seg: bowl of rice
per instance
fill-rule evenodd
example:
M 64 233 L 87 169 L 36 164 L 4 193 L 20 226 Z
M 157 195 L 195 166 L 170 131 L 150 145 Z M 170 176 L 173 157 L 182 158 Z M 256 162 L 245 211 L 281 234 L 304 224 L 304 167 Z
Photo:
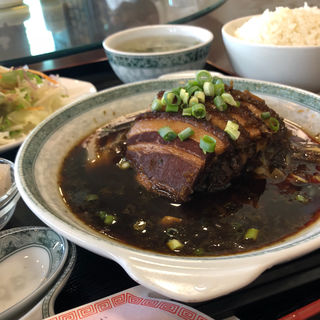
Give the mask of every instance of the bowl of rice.
M 236 74 L 243 77 L 276 82 L 297 87 L 316 92 L 320 92 L 320 9 L 317 7 L 310 7 L 305 3 L 303 7 L 291 9 L 286 7 L 278 7 L 273 11 L 265 10 L 261 15 L 249 16 L 236 19 L 225 24 L 222 28 L 222 37 L 231 63 Z

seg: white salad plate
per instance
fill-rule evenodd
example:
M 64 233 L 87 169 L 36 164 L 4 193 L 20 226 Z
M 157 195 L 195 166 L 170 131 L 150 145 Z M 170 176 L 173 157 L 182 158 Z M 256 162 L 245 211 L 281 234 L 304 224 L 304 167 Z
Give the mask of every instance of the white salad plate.
M 272 245 L 245 253 L 214 257 L 182 257 L 162 254 L 138 249 L 103 236 L 86 225 L 73 215 L 64 202 L 59 192 L 58 177 L 62 162 L 72 147 L 99 127 L 122 116 L 147 109 L 158 90 L 166 90 L 184 85 L 187 79 L 152 80 L 128 84 L 102 91 L 78 102 L 73 103 L 50 116 L 37 126 L 26 139 L 17 154 L 15 172 L 17 186 L 22 198 L 32 211 L 45 223 L 71 241 L 95 253 L 118 262 L 134 280 L 151 290 L 173 299 L 186 302 L 196 302 L 208 300 L 231 292 L 247 285 L 259 276 L 262 272 L 276 264 L 304 255 L 320 247 L 320 220 L 314 223 L 294 236 Z M 234 88 L 241 90 L 249 90 L 265 99 L 268 105 L 284 117 L 295 122 L 303 127 L 307 126 L 310 133 L 315 135 L 320 132 L 320 97 L 315 94 L 288 86 L 267 82 L 231 77 L 223 77 L 226 82 L 233 81 Z
M 66 105 L 77 100 L 82 98 L 97 91 L 94 85 L 89 82 L 69 78 L 61 77 L 59 79 L 62 86 L 66 88 L 68 95 L 67 97 L 63 98 L 63 102 L 65 106 Z M 12 149 L 19 146 L 24 141 L 25 137 L 23 137 L 13 141 L 8 142 L 10 143 L 0 145 L 0 153 L 2 153 Z
M 68 252 L 68 242 L 54 231 L 46 227 L 22 227 L 7 230 L 0 232 L 0 320 L 17 319 L 35 305 L 44 295 L 51 288 L 61 271 L 67 258 Z
M 46 319 L 47 320 L 70 319 L 76 320 L 81 319 L 85 320 L 104 319 L 121 320 L 125 319 L 136 320 L 184 320 L 188 319 L 197 320 L 213 320 L 212 318 L 190 307 L 174 301 L 171 301 L 160 298 L 152 292 L 141 286 L 136 286 L 134 287 L 104 298 L 98 300 L 58 314 Z

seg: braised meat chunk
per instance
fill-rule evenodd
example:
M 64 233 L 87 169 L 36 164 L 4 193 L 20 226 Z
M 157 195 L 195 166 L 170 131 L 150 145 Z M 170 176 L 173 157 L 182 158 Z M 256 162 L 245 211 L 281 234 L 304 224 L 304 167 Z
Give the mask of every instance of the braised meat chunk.
M 177 202 L 187 201 L 195 191 L 211 192 L 225 188 L 229 185 L 232 179 L 238 176 L 245 170 L 251 170 L 258 165 L 262 154 L 264 161 L 268 161 L 270 165 L 286 152 L 287 131 L 283 121 L 276 112 L 269 108 L 262 99 L 248 92 L 243 92 L 233 89 L 232 85 L 226 85 L 219 79 L 213 79 L 209 73 L 203 71 L 198 73 L 196 81 L 189 82 L 185 87 L 164 92 L 159 92 L 151 107 L 152 111 L 142 114 L 136 118 L 127 134 L 127 146 L 126 157 L 136 171 L 136 178 L 139 183 L 148 190 L 169 198 Z

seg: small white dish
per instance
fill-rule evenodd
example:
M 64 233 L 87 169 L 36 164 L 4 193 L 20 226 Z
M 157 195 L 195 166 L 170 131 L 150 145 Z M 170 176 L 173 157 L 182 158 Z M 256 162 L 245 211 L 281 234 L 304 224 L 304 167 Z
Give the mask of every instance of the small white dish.
M 47 318 L 47 320 L 62 319 L 106 319 L 119 320 L 123 319 L 138 320 L 147 320 L 151 319 L 156 320 L 173 320 L 190 319 L 199 320 L 212 320 L 214 319 L 186 305 L 173 301 L 162 299 L 154 293 L 141 286 L 137 286 L 115 294 L 61 313 L 57 315 Z
M 187 25 L 172 25 L 151 25 L 132 28 L 112 34 L 105 39 L 102 44 L 111 66 L 118 77 L 125 83 L 138 81 L 156 78 L 163 74 L 171 72 L 192 69 L 198 69 L 203 67 L 209 52 L 214 36 L 209 30 L 200 27 Z
M 78 100 L 85 97 L 90 94 L 94 93 L 97 91 L 94 85 L 89 82 L 68 78 L 60 77 L 61 85 L 65 87 L 68 93 L 68 97 L 63 98 L 64 102 L 64 106 L 70 103 Z M 18 140 L 11 141 L 6 144 L 0 145 L 0 153 L 2 153 L 10 150 L 21 145 L 25 138 L 25 136 L 23 137 L 16 139 Z
M 69 247 L 67 259 L 62 269 L 58 278 L 53 286 L 44 297 L 41 301 L 23 316 L 19 320 L 28 320 L 43 319 L 54 315 L 55 313 L 54 311 L 55 301 L 61 291 L 64 287 L 68 280 L 72 272 L 76 262 L 76 247 L 73 243 L 69 242 Z
M 0 232 L 0 320 L 17 319 L 23 314 L 37 303 L 43 296 L 47 290 L 51 287 L 58 276 L 66 260 L 68 252 L 68 244 L 66 240 L 51 229 L 44 227 L 23 227 L 21 228 L 14 228 Z

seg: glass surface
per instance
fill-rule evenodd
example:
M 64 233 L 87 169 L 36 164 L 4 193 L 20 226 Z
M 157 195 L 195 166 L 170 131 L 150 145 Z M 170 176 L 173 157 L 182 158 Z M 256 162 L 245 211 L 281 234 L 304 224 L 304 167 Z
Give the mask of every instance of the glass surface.
M 220 6 L 226 0 L 24 0 L 21 5 L 0 9 L 0 64 L 8 66 L 23 63 L 31 63 L 97 48 L 101 47 L 102 40 L 107 36 L 117 31 L 140 25 L 170 23 L 181 23 L 189 21 L 206 13 Z

